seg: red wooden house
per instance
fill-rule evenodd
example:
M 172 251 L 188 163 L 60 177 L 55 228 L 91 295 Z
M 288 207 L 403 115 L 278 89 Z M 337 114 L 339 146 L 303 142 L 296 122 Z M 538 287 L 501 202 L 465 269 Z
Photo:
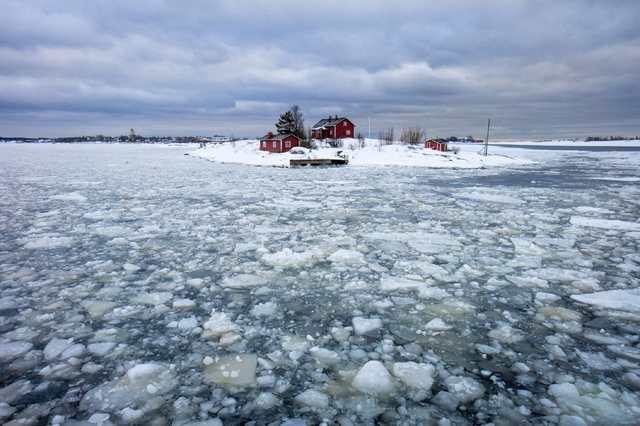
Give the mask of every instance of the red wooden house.
M 345 117 L 340 117 L 336 116 L 321 120 L 312 127 L 312 139 L 334 139 L 351 138 L 355 137 L 355 126 L 352 121 Z
M 260 139 L 260 150 L 271 152 L 279 153 L 288 152 L 292 147 L 296 147 L 300 145 L 300 140 L 297 136 L 292 134 L 280 135 L 281 134 L 275 135 L 271 132 L 266 135 Z
M 448 149 L 447 142 L 441 139 L 430 139 L 425 142 L 425 148 L 446 152 Z

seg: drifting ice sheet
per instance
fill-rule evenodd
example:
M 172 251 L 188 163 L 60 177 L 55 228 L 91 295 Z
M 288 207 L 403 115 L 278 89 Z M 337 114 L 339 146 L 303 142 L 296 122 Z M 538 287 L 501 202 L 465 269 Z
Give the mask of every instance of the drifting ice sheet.
M 598 307 L 624 311 L 640 313 L 640 288 L 628 290 L 615 290 L 592 293 L 588 294 L 572 295 L 571 298 L 580 302 Z

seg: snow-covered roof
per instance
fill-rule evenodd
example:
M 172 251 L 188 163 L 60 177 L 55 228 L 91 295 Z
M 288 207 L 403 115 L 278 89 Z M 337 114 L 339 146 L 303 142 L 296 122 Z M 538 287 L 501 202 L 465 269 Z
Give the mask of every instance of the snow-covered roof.
M 348 118 L 344 117 L 337 117 L 331 118 L 331 117 L 326 119 L 322 119 L 311 128 L 313 129 L 317 129 L 325 127 L 329 127 L 334 126 L 341 122 L 345 120 L 349 120 L 350 121 Z
M 296 135 L 292 134 L 273 134 L 271 135 L 267 134 L 260 139 L 263 140 L 282 140 L 288 137 L 292 136 L 299 139 Z

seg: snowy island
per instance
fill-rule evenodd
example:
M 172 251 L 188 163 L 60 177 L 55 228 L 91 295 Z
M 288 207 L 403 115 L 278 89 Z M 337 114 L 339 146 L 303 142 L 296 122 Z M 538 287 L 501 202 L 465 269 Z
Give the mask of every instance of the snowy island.
M 491 154 L 485 157 L 480 152 L 482 148 L 480 144 L 461 144 L 455 146 L 455 150 L 444 152 L 427 149 L 422 145 L 382 144 L 378 139 L 365 139 L 364 146 L 360 146 L 358 140 L 353 138 L 342 139 L 342 148 L 333 148 L 323 145 L 314 150 L 299 149 L 293 150 L 300 153 L 272 153 L 260 150 L 258 140 L 245 140 L 229 143 L 210 145 L 204 148 L 189 152 L 189 155 L 215 162 L 224 163 L 243 164 L 255 166 L 288 167 L 291 159 L 312 158 L 329 158 L 336 157 L 340 151 L 348 156 L 350 166 L 398 166 L 440 168 L 477 168 L 497 166 L 512 166 L 530 164 L 531 160 L 500 154 Z

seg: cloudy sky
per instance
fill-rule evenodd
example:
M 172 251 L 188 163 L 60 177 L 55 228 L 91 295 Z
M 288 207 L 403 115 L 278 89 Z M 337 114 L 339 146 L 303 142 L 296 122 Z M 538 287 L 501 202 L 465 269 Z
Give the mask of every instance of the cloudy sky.
M 495 122 L 494 134 L 500 138 L 534 138 L 596 134 L 640 134 L 640 1 L 586 1 L 452 0 L 448 1 L 310 0 L 211 0 L 173 1 L 151 0 L 67 0 L 63 1 L 0 0 L 0 136 L 63 136 L 83 134 L 124 134 L 131 126 L 143 135 L 204 135 L 216 133 L 255 136 L 271 128 L 278 115 L 292 104 L 301 105 L 308 125 L 329 114 L 348 115 L 366 133 L 370 117 L 374 132 L 383 127 L 423 126 L 431 136 L 482 134 L 488 116 Z

